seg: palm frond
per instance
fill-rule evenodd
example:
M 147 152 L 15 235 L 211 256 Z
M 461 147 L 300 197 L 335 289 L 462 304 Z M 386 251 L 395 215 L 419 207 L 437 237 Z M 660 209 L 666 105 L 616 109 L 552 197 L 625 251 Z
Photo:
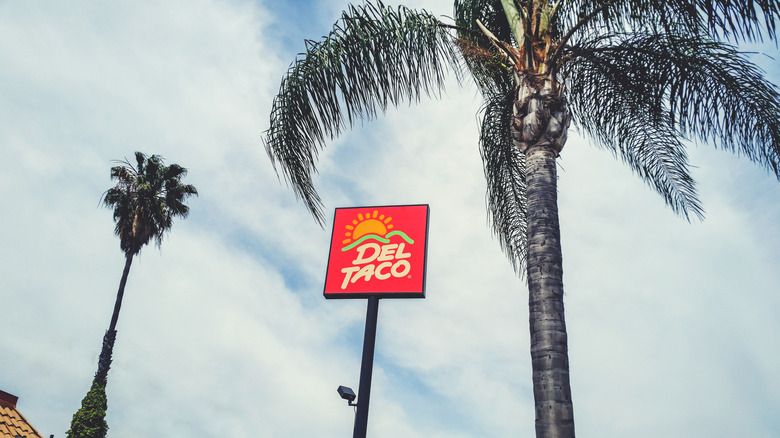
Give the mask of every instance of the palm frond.
M 455 0 L 454 7 L 455 22 L 458 27 L 466 31 L 459 32 L 459 37 L 472 39 L 477 38 L 481 38 L 483 34 L 479 29 L 476 23 L 477 19 L 496 36 L 500 40 L 509 43 L 514 43 L 511 30 L 506 16 L 503 11 L 500 0 Z
M 600 144 L 608 148 L 625 163 L 652 188 L 661 195 L 674 212 L 682 215 L 689 220 L 692 214 L 701 220 L 705 215 L 697 194 L 694 181 L 690 174 L 688 159 L 685 149 L 685 145 L 677 132 L 670 128 L 668 124 L 657 124 L 644 112 L 624 112 L 617 124 L 614 120 L 607 122 L 591 117 L 595 113 L 589 113 L 589 109 L 573 104 L 573 113 L 579 113 L 578 121 L 581 127 L 590 132 Z M 583 116 L 582 111 L 589 114 Z
M 703 210 L 697 197 L 693 180 L 689 172 L 689 166 L 682 133 L 676 129 L 668 107 L 668 71 L 658 67 L 657 59 L 641 57 L 643 44 L 629 36 L 622 40 L 615 34 L 613 41 L 619 40 L 615 45 L 603 47 L 585 45 L 571 48 L 569 52 L 570 61 L 561 72 L 567 82 L 567 96 L 575 123 L 629 165 L 633 171 L 658 192 L 675 212 L 688 218 L 692 215 L 703 218 Z
M 447 29 L 441 26 L 437 18 L 423 10 L 417 11 L 402 7 L 393 10 L 379 1 L 361 6 L 350 6 L 328 35 L 321 42 L 307 41 L 307 50 L 290 67 L 273 102 L 270 123 L 264 142 L 275 169 L 279 172 L 279 166 L 284 177 L 320 224 L 324 223 L 321 201 L 313 185 L 312 176 L 316 169 L 317 156 L 327 140 L 334 138 L 358 119 L 371 119 L 391 105 L 395 106 L 402 102 L 416 102 L 424 95 L 434 94 L 443 88 L 446 70 L 457 70 L 457 58 Z
M 780 17 L 780 0 L 697 0 L 695 3 L 697 8 L 705 14 L 708 27 L 714 36 L 726 38 L 732 37 L 737 40 L 754 41 L 761 41 L 765 32 L 770 40 L 777 39 L 777 22 Z
M 601 29 L 609 32 L 632 31 L 639 31 L 651 29 L 669 31 L 674 29 L 691 33 L 707 32 L 712 38 L 721 39 L 731 38 L 737 41 L 761 41 L 765 36 L 772 40 L 777 38 L 776 24 L 780 15 L 780 1 L 775 0 L 596 0 L 578 0 L 564 3 L 565 15 L 562 24 L 564 29 L 570 28 L 579 20 L 595 11 L 600 11 L 588 26 L 592 29 Z
M 189 214 L 189 208 L 184 202 L 188 196 L 199 194 L 194 186 L 181 183 L 181 178 L 187 174 L 187 169 L 175 164 L 166 166 L 161 157 L 154 155 L 148 157 L 142 153 L 136 152 L 136 167 L 127 160 L 117 161 L 122 165 L 111 167 L 111 178 L 118 183 L 103 194 L 102 201 L 105 206 L 113 209 L 113 216 L 115 223 L 115 234 L 120 237 L 120 248 L 127 254 L 136 255 L 144 246 L 154 239 L 159 247 L 166 232 L 171 229 L 174 216 L 185 217 Z
M 735 48 L 721 43 L 687 39 L 671 38 L 669 43 L 656 45 L 659 49 L 668 51 L 658 57 L 669 56 L 668 97 L 672 119 L 683 134 L 693 135 L 705 141 L 711 140 L 724 149 L 744 155 L 754 162 L 770 170 L 780 179 L 780 94 L 776 86 L 764 79 L 763 72 Z
M 482 116 L 480 138 L 480 150 L 487 182 L 487 200 L 490 223 L 502 249 L 510 260 L 516 273 L 523 275 L 525 271 L 526 253 L 526 195 L 525 156 L 513 144 L 510 130 L 514 100 L 513 85 L 509 82 L 502 87 L 497 86 L 490 92 L 485 93 L 485 103 L 481 109 Z
M 455 0 L 455 19 L 458 30 L 458 38 L 456 42 L 464 63 L 481 92 L 486 95 L 492 93 L 498 87 L 503 89 L 508 81 L 512 81 L 513 62 L 496 48 L 477 25 L 477 20 L 490 31 L 500 40 L 508 43 L 512 41 L 512 34 L 506 18 L 503 12 L 500 0 Z
M 577 80 L 572 75 L 573 90 L 593 89 L 606 86 L 598 81 L 610 81 L 615 91 L 604 99 L 622 93 L 622 98 L 631 101 L 636 110 L 647 112 L 655 124 L 664 123 L 674 127 L 680 136 L 690 136 L 705 141 L 710 141 L 726 150 L 734 151 L 769 169 L 780 179 L 780 94 L 775 86 L 764 79 L 761 71 L 733 47 L 701 36 L 665 34 L 636 34 L 632 35 L 616 35 L 612 38 L 570 48 L 570 72 L 577 72 Z

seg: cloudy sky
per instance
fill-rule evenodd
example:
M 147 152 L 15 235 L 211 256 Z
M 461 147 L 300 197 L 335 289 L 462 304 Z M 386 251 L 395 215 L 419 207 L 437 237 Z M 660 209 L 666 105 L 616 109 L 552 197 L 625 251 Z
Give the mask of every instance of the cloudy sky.
M 98 206 L 114 161 L 142 150 L 190 168 L 186 181 L 197 186 L 201 195 L 191 200 L 191 217 L 177 222 L 161 249 L 145 247 L 130 273 L 108 387 L 110 437 L 149 436 L 236 437 L 341 437 L 350 435 L 354 413 L 336 393 L 338 384 L 357 388 L 366 304 L 364 300 L 325 301 L 322 294 L 331 222 L 322 230 L 275 174 L 260 142 L 281 76 L 307 39 L 323 36 L 348 2 L 341 0 L 300 1 L 188 0 L 119 2 L 0 0 L 0 314 L 0 388 L 20 397 L 18 408 L 43 435 L 62 438 L 90 383 L 124 263 L 109 211 Z M 573 395 L 578 435 L 588 437 L 775 437 L 780 435 L 780 318 L 780 235 L 780 185 L 774 177 L 745 160 L 705 145 L 691 146 L 691 158 L 707 220 L 689 223 L 673 214 L 660 198 L 607 153 L 573 134 L 560 158 L 560 204 Z M 485 186 L 476 140 L 479 99 L 473 86 L 451 84 L 443 98 L 396 110 L 333 141 L 321 157 L 317 182 L 331 221 L 333 207 L 429 203 L 431 211 L 427 299 L 381 301 L 368 434 L 377 438 L 533 436 L 533 412 L 525 282 L 516 277 L 486 225 Z M 410 1 L 439 15 L 451 15 L 451 0 Z M 776 60 L 758 57 L 776 83 L 780 82 Z M 778 57 L 773 46 L 758 48 Z

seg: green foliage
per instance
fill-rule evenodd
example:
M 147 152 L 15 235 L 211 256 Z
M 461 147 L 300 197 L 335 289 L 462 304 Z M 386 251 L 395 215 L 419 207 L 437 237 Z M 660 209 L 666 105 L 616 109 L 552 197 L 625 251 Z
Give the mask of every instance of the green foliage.
M 92 384 L 91 388 L 82 401 L 81 407 L 73 416 L 70 428 L 66 433 L 66 438 L 104 438 L 107 436 L 108 426 L 105 419 L 107 407 L 107 400 L 105 388 L 105 382 L 101 383 L 96 380 Z
M 378 1 L 376 5 L 367 2 L 364 6 L 350 6 L 322 42 L 306 41 L 306 52 L 291 65 L 281 85 L 279 95 L 274 99 L 269 129 L 266 133 L 265 146 L 275 168 L 280 164 L 285 179 L 290 182 L 297 196 L 303 200 L 317 221 L 323 223 L 322 203 L 313 186 L 312 179 L 317 155 L 327 139 L 332 139 L 357 119 L 371 119 L 391 105 L 419 100 L 421 95 L 437 93 L 443 86 L 445 73 L 448 68 L 457 69 L 457 56 L 446 28 L 442 27 L 436 17 L 424 11 L 415 11 L 405 7 L 391 8 Z
M 695 35 L 637 33 L 617 34 L 596 42 L 584 42 L 567 49 L 571 61 L 564 66 L 563 75 L 590 87 L 570 87 L 568 98 L 578 124 L 600 144 L 611 150 L 662 195 L 673 210 L 688 217 L 691 212 L 701 218 L 703 211 L 696 197 L 693 180 L 689 174 L 684 140 L 691 138 L 709 141 L 729 151 L 736 151 L 780 176 L 780 127 L 777 122 L 780 112 L 780 95 L 776 87 L 764 79 L 762 73 L 732 46 Z
M 488 209 L 493 230 L 515 268 L 522 272 L 526 236 L 523 156 L 513 150 L 511 120 L 528 110 L 527 101 L 514 108 L 510 103 L 517 95 L 520 78 L 531 78 L 538 84 L 553 82 L 562 94 L 541 104 L 568 106 L 574 126 L 597 145 L 609 149 L 663 198 L 673 211 L 687 218 L 704 216 L 685 151 L 691 141 L 706 142 L 748 158 L 780 177 L 780 92 L 733 42 L 776 40 L 780 8 L 779 0 L 506 0 L 525 28 L 521 41 L 513 33 L 501 0 L 454 0 L 454 27 L 423 11 L 387 8 L 379 1 L 350 7 L 323 42 L 307 41 L 307 49 L 290 67 L 274 100 L 265 145 L 271 159 L 319 223 L 323 223 L 322 203 L 311 181 L 320 149 L 358 118 L 368 119 L 401 101 L 413 101 L 441 87 L 447 65 L 457 72 L 465 65 L 484 97 L 479 142 L 488 184 Z M 535 107 L 540 125 L 530 130 L 543 132 L 548 108 Z
M 118 183 L 103 195 L 103 204 L 113 209 L 113 216 L 116 223 L 115 232 L 120 238 L 120 247 L 126 254 L 135 255 L 147 244 L 154 239 L 159 247 L 166 231 L 171 229 L 174 216 L 187 217 L 189 209 L 183 200 L 192 195 L 198 195 L 195 186 L 183 184 L 181 180 L 187 173 L 187 169 L 175 164 L 166 167 L 161 157 L 154 155 L 148 157 L 140 152 L 135 152 L 136 167 L 126 160 L 120 161 L 120 165 L 111 168 L 111 178 Z
M 476 24 L 478 20 L 496 36 L 499 40 L 511 43 L 513 39 L 509 24 L 503 12 L 500 0 L 455 0 L 455 20 L 458 30 L 458 38 L 457 43 L 465 64 L 484 96 L 491 96 L 500 90 L 504 91 L 513 89 L 512 78 L 512 63 L 500 54 L 492 45 Z
M 505 89 L 488 90 L 484 93 L 485 103 L 482 108 L 481 129 L 479 143 L 487 185 L 487 200 L 489 215 L 501 247 L 517 272 L 522 272 L 526 257 L 525 237 L 526 233 L 526 194 L 525 155 L 513 144 L 510 129 L 514 102 L 511 84 L 504 83 Z

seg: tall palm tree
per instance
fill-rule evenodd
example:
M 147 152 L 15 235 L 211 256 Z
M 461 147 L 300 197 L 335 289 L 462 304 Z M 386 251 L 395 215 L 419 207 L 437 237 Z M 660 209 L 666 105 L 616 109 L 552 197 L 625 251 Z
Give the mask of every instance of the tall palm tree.
M 525 276 L 529 290 L 531 349 L 537 437 L 574 437 L 574 429 L 563 299 L 561 247 L 557 205 L 556 163 L 572 123 L 597 145 L 608 148 L 663 198 L 674 211 L 689 220 L 703 217 L 685 151 L 691 140 L 705 142 L 746 157 L 780 177 L 780 93 L 734 44 L 777 38 L 776 28 L 780 11 L 779 0 L 454 0 L 454 22 L 446 23 L 427 11 L 387 7 L 379 0 L 349 7 L 322 42 L 306 41 L 306 50 L 291 65 L 274 100 L 264 143 L 271 160 L 319 223 L 324 223 L 322 203 L 312 184 L 318 150 L 360 118 L 373 118 L 391 106 L 440 92 L 449 70 L 461 79 L 471 76 L 483 95 L 479 144 L 487 182 L 488 209 L 492 227 L 515 270 Z
M 125 256 L 125 264 L 120 282 L 110 323 L 104 337 L 97 370 L 90 390 L 82 402 L 82 407 L 74 414 L 70 429 L 67 433 L 68 438 L 90 438 L 105 437 L 107 430 L 105 419 L 106 401 L 105 390 L 116 334 L 116 328 L 125 288 L 133 257 L 141 251 L 142 247 L 154 240 L 159 248 L 166 232 L 170 230 L 175 216 L 186 218 L 190 209 L 184 202 L 190 195 L 197 195 L 197 189 L 192 185 L 181 183 L 188 170 L 176 164 L 165 165 L 162 158 L 156 155 L 147 156 L 140 152 L 135 152 L 136 166 L 126 160 L 118 161 L 118 165 L 111 168 L 111 179 L 116 181 L 116 185 L 105 192 L 102 201 L 105 206 L 113 209 L 113 217 L 116 224 L 114 232 L 120 239 L 120 247 Z

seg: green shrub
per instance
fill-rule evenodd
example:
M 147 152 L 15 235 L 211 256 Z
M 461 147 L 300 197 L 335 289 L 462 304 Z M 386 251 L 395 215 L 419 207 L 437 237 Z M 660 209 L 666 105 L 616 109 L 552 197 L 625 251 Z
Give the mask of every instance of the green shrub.
M 81 408 L 74 414 L 70 429 L 66 433 L 66 438 L 104 438 L 107 436 L 108 426 L 105 418 L 107 407 L 107 400 L 105 388 L 105 383 L 102 384 L 97 381 L 93 381 L 92 386 L 82 401 Z

